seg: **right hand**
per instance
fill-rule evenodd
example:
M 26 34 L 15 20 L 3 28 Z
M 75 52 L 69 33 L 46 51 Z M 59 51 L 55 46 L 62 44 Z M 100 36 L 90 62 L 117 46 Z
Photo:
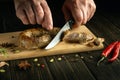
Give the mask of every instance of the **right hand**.
M 22 24 L 27 24 L 25 25 L 30 24 L 38 24 L 43 25 L 41 26 L 47 29 L 50 30 L 53 28 L 53 24 L 52 15 L 49 7 L 48 6 L 47 2 L 45 1 L 47 0 L 14 0 L 15 8 L 17 17 L 24 23 Z
M 79 25 L 86 24 L 87 22 L 88 21 L 92 18 L 96 10 L 96 6 L 94 2 L 94 0 L 65 0 L 64 5 L 63 3 L 63 8 L 62 8 L 66 21 L 67 21 L 73 18 L 75 21 L 75 23 Z

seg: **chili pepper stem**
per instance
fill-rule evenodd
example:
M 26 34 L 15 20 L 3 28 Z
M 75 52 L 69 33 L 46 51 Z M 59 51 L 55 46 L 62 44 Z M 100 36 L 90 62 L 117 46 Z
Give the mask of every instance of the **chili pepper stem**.
M 99 66 L 101 62 L 105 59 L 105 56 L 104 56 L 97 62 L 97 66 Z

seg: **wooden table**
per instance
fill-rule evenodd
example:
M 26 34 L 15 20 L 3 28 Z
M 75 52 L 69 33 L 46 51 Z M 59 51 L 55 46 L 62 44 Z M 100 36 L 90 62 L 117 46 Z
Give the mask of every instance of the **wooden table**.
M 17 66 L 20 61 L 23 61 L 21 60 L 6 61 L 9 63 L 9 67 L 5 66 L 3 69 L 7 70 L 6 71 L 2 73 L 0 73 L 0 80 L 120 80 L 120 62 L 116 60 L 116 61 L 112 63 L 108 63 L 106 60 L 99 65 L 101 66 L 96 66 L 97 61 L 101 58 L 100 55 L 102 51 L 103 50 L 98 50 L 100 51 L 93 51 L 89 52 L 77 53 L 65 55 L 61 55 L 44 57 L 39 57 L 37 62 L 34 62 L 34 58 L 28 59 L 24 59 L 26 60 L 31 64 L 31 68 L 26 70 L 19 70 Z M 103 37 L 105 38 L 105 47 L 112 42 L 118 40 L 120 40 L 120 17 L 119 13 L 111 13 L 107 12 L 97 11 L 92 19 L 86 24 L 88 27 L 96 36 Z M 36 65 L 36 64 L 45 65 L 44 68 Z M 54 59 L 53 63 L 49 61 L 52 59 Z M 61 56 L 62 58 L 62 60 L 58 60 Z M 119 55 L 118 60 L 120 59 L 120 56 Z
M 100 51 L 94 51 L 81 53 L 77 53 L 65 55 L 50 56 L 46 57 L 42 57 L 38 58 L 38 62 L 34 62 L 34 58 L 30 59 L 24 59 L 26 60 L 30 63 L 32 67 L 30 69 L 26 70 L 19 70 L 17 67 L 17 65 L 21 60 L 8 61 L 9 65 L 9 67 L 5 67 L 3 68 L 7 71 L 3 73 L 0 73 L 0 80 L 119 80 L 120 78 L 120 62 L 116 61 L 112 63 L 108 63 L 107 61 L 102 62 L 100 65 L 101 66 L 95 66 L 99 58 L 100 60 L 100 55 L 102 51 L 103 50 L 98 50 Z M 106 46 L 110 43 L 117 40 L 120 40 L 120 23 L 119 14 L 115 13 L 104 13 L 100 11 L 98 11 L 90 21 L 86 24 L 88 27 L 96 36 L 103 37 L 105 38 L 105 46 Z M 45 66 L 44 68 L 40 67 L 37 66 L 38 63 L 42 65 L 43 63 Z M 58 60 L 59 57 L 62 57 L 62 60 Z M 50 62 L 51 59 L 54 59 L 54 62 Z M 120 58 L 119 56 L 118 59 Z

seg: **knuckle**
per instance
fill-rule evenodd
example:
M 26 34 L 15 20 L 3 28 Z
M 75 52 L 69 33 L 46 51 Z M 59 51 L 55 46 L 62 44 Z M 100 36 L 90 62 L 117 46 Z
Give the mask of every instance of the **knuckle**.
M 82 20 L 83 19 L 78 18 L 77 17 L 77 22 L 80 22 L 81 24 Z
M 25 19 L 25 16 L 18 13 L 16 13 L 16 16 L 22 20 Z
M 95 9 L 96 9 L 96 5 L 93 3 L 91 4 L 89 4 L 89 8 L 92 9 L 90 8 Z
M 29 15 L 30 19 L 33 19 L 34 18 L 34 14 L 32 13 Z
M 20 18 L 19 19 L 23 20 L 21 21 L 24 22 L 25 22 L 26 18 L 26 17 L 22 15 L 18 17 Z
M 44 12 L 39 10 L 38 12 L 37 12 L 39 17 L 43 17 L 44 16 Z
M 90 4 L 87 6 L 91 9 L 92 8 L 92 4 Z
M 38 14 L 43 14 L 45 13 L 41 10 L 38 10 Z
M 31 0 L 31 2 L 35 4 L 37 0 Z
M 76 0 L 72 0 L 73 6 L 75 8 L 79 8 L 79 5 L 77 1 Z
M 74 4 L 77 4 L 77 0 L 72 0 L 73 5 Z
M 93 7 L 96 11 L 96 5 L 94 3 Z
M 46 0 L 41 0 L 41 2 L 47 4 Z
M 77 18 L 76 16 L 76 20 L 79 22 L 83 21 L 82 20 L 82 16 L 78 16 Z
M 87 20 L 85 19 L 83 19 L 83 23 L 81 24 L 86 24 L 87 22 Z
M 93 3 L 92 2 L 91 7 L 94 9 L 96 9 L 96 5 Z

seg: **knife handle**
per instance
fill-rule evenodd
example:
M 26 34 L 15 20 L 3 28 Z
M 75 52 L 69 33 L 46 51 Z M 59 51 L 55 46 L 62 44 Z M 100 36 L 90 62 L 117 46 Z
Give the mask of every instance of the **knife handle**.
M 69 22 L 70 28 L 71 28 L 74 23 L 74 21 L 72 20 L 67 21 Z

